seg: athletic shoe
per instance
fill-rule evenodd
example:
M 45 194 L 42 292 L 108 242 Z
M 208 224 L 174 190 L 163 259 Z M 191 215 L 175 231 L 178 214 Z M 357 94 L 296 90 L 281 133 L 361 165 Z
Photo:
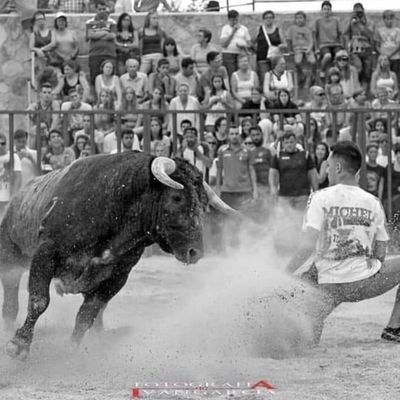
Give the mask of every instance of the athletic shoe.
M 399 342 L 400 344 L 400 328 L 395 328 L 385 327 L 381 335 L 381 337 L 384 341 L 385 340 L 393 342 Z

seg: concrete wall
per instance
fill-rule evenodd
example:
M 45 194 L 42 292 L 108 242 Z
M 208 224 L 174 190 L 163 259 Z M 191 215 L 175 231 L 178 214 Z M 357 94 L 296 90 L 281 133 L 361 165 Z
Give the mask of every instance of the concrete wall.
M 28 106 L 27 93 L 27 81 L 30 76 L 30 54 L 28 48 L 28 43 L 30 31 L 23 29 L 20 18 L 15 15 L 0 15 L 0 110 L 23 109 Z M 194 13 L 160 14 L 160 25 L 171 37 L 175 38 L 183 53 L 189 53 L 191 47 L 195 42 L 195 34 L 200 27 L 205 27 L 212 31 L 213 35 L 212 42 L 218 43 L 219 34 L 222 27 L 227 22 L 225 13 Z M 87 45 L 84 39 L 85 33 L 85 22 L 91 15 L 75 15 L 68 16 L 69 25 L 79 33 L 81 53 L 86 54 L 88 50 Z M 241 23 L 249 28 L 251 35 L 255 34 L 261 21 L 261 13 L 247 13 L 241 15 Z M 276 18 L 284 33 L 293 22 L 293 14 L 279 14 Z M 135 27 L 143 27 L 144 15 L 135 14 L 133 18 Z M 379 14 L 368 14 L 368 17 L 378 25 L 382 24 L 380 12 Z M 343 24 L 350 19 L 349 13 L 337 14 Z M 319 14 L 309 14 L 307 18 L 310 26 Z M 52 27 L 54 15 L 48 15 L 48 25 Z

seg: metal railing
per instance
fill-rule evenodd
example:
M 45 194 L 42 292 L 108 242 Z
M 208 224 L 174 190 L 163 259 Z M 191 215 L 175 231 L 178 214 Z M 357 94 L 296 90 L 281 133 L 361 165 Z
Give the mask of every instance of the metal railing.
M 258 123 L 260 114 L 279 114 L 279 121 L 275 124 L 279 129 L 283 129 L 285 122 L 284 114 L 301 114 L 304 127 L 304 135 L 301 139 L 301 143 L 306 151 L 310 151 L 309 145 L 310 141 L 310 122 L 314 113 L 324 113 L 329 115 L 332 122 L 330 127 L 332 135 L 331 139 L 332 143 L 336 143 L 339 133 L 338 114 L 351 114 L 353 118 L 350 130 L 353 141 L 359 145 L 364 159 L 360 175 L 360 186 L 366 188 L 366 167 L 367 121 L 383 117 L 386 121 L 388 129 L 388 150 L 387 154 L 388 166 L 392 166 L 392 159 L 393 137 L 398 138 L 400 110 L 354 109 L 327 109 L 302 109 L 284 110 L 280 109 L 256 110 L 201 110 L 163 111 L 164 116 L 168 115 L 171 120 L 170 127 L 172 128 L 169 133 L 172 145 L 171 156 L 176 155 L 178 151 L 178 115 L 195 114 L 199 116 L 199 139 L 204 140 L 206 114 L 226 114 L 228 129 L 233 124 L 239 127 L 242 116 L 251 116 L 254 125 Z M 62 116 L 60 128 L 63 135 L 65 147 L 72 144 L 72 142 L 68 127 L 68 116 L 73 114 L 90 115 L 91 119 L 90 134 L 90 142 L 93 148 L 95 144 L 95 114 L 108 114 L 114 117 L 114 127 L 117 143 L 117 151 L 121 152 L 121 134 L 124 112 L 112 110 L 70 111 L 52 111 L 0 110 L 0 116 L 8 115 L 8 143 L 10 149 L 14 148 L 14 139 L 12 134 L 15 130 L 15 118 L 19 116 L 29 117 L 34 122 L 38 172 L 41 173 L 41 167 L 42 156 L 41 151 L 42 145 L 41 140 L 40 123 L 45 115 L 56 114 Z M 143 151 L 150 152 L 151 144 L 150 122 L 152 117 L 159 116 L 161 112 L 152 110 L 138 110 L 137 115 L 143 115 L 143 132 L 142 137 Z M 387 215 L 390 220 L 393 214 L 392 205 L 392 169 L 387 167 L 387 189 L 386 198 L 388 203 L 387 208 Z M 14 154 L 11 152 L 10 163 L 10 170 L 14 171 Z M 373 117 L 378 114 L 377 118 Z

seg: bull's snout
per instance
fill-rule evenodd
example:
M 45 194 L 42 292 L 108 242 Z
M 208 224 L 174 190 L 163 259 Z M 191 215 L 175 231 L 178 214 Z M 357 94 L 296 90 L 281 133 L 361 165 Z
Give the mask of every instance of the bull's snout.
M 189 264 L 193 264 L 203 257 L 203 251 L 199 249 L 195 248 L 189 248 L 187 251 L 186 258 L 186 262 Z

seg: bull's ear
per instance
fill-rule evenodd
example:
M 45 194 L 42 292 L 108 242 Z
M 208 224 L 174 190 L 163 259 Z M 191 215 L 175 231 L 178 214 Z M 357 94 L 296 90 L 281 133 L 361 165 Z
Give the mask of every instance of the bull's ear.
M 158 181 L 167 186 L 174 189 L 183 190 L 184 186 L 172 179 L 169 175 L 173 173 L 176 169 L 176 165 L 175 161 L 169 158 L 165 157 L 156 157 L 152 162 L 151 167 L 151 171 L 153 175 Z

